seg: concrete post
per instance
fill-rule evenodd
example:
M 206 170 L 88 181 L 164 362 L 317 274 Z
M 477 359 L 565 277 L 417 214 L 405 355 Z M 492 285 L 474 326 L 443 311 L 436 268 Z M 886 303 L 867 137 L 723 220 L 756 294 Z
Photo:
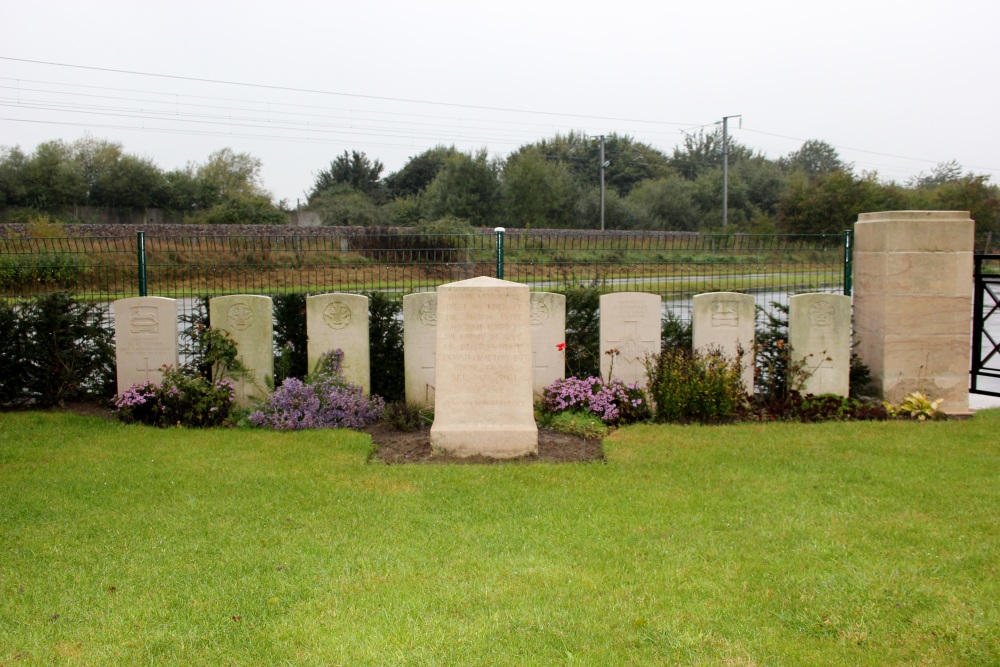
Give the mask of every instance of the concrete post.
M 968 394 L 970 361 L 974 224 L 967 212 L 945 211 L 897 211 L 861 214 L 855 227 L 854 310 L 858 354 L 869 367 L 886 400 L 897 403 L 912 391 L 920 391 L 931 399 L 944 398 L 941 409 L 951 415 L 969 414 Z

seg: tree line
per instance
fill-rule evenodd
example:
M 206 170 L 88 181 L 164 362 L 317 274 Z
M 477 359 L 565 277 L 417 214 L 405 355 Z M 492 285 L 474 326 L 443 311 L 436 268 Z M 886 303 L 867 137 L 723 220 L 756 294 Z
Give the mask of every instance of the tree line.
M 467 226 L 563 229 L 597 229 L 600 224 L 600 145 L 595 138 L 572 132 L 524 145 L 503 159 L 489 156 L 487 150 L 464 152 L 442 144 L 411 157 L 398 171 L 384 175 L 384 164 L 359 150 L 344 151 L 316 174 L 304 205 L 329 225 L 417 227 L 439 231 Z M 944 163 L 903 183 L 881 180 L 875 172 L 858 172 L 827 143 L 815 139 L 774 160 L 731 139 L 728 143 L 728 231 L 767 233 L 832 233 L 848 228 L 861 212 L 885 210 L 970 210 L 980 232 L 1000 229 L 1000 189 L 987 176 L 964 171 L 955 161 Z M 0 148 L 0 205 L 52 210 L 77 205 L 129 208 L 155 207 L 184 212 L 191 222 L 284 223 L 284 202 L 274 203 L 261 184 L 259 159 L 226 148 L 182 169 L 163 172 L 150 161 L 125 153 L 121 145 L 87 138 L 73 143 L 46 142 L 27 155 L 18 148 Z M 723 150 L 720 131 L 691 134 L 669 154 L 626 135 L 612 133 L 604 138 L 604 217 L 606 229 L 714 232 L 722 228 Z

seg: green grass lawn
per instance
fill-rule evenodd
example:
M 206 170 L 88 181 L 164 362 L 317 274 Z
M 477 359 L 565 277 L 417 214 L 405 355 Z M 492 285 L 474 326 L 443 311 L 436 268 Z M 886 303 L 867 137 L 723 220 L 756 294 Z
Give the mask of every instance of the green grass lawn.
M 617 431 L 604 442 L 608 462 L 576 465 L 392 466 L 368 462 L 368 436 L 349 432 L 277 433 L 241 430 L 157 430 L 62 414 L 0 414 L 0 665 L 350 665 L 1000 665 L 1000 410 L 956 422 L 687 427 L 638 426 Z

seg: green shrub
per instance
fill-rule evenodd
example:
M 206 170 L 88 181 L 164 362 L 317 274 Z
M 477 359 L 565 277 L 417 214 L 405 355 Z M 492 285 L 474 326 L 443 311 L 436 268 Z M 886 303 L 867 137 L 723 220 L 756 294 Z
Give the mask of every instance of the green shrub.
M 305 378 L 308 373 L 308 339 L 306 327 L 306 295 L 301 293 L 289 293 L 273 295 L 274 333 L 274 342 L 276 351 L 274 363 L 274 384 L 279 385 L 288 377 Z
M 78 302 L 66 293 L 55 293 L 39 297 L 13 308 L 6 306 L 0 315 L 0 332 L 4 336 L 0 361 L 4 374 L 0 379 L 0 400 L 4 406 L 29 405 L 44 407 L 60 405 L 66 402 L 107 398 L 115 393 L 115 354 L 110 330 L 106 325 L 106 309 L 97 305 Z
M 19 291 L 33 291 L 41 287 L 53 287 L 68 288 L 74 286 L 87 271 L 86 262 L 82 257 L 70 253 L 47 250 L 42 252 L 25 252 L 0 255 L 0 290 L 12 292 Z
M 601 291 L 596 287 L 569 288 L 563 292 L 566 298 L 566 329 L 565 352 L 567 375 L 580 378 L 600 376 L 600 301 Z
M 399 401 L 405 398 L 405 381 L 403 347 L 402 303 L 399 299 L 382 292 L 369 292 L 364 294 L 369 298 L 369 346 L 371 381 L 371 392 L 383 397 L 388 401 Z
M 714 423 L 732 420 L 744 413 L 748 405 L 748 398 L 742 382 L 742 351 L 732 360 L 716 349 L 695 353 L 682 349 L 675 348 L 652 356 L 646 362 L 649 384 L 648 392 L 655 405 L 654 418 L 660 422 L 689 422 Z
M 124 423 L 138 423 L 161 427 L 175 426 L 196 427 L 209 427 L 223 425 L 231 414 L 235 396 L 235 386 L 231 381 L 223 379 L 213 382 L 202 376 L 193 376 L 180 369 L 164 369 L 162 383 L 143 382 L 132 386 L 114 398 L 115 414 Z
M 433 407 L 423 407 L 401 401 L 397 401 L 387 405 L 383 414 L 384 419 L 388 425 L 400 431 L 410 432 L 430 427 L 433 421 Z

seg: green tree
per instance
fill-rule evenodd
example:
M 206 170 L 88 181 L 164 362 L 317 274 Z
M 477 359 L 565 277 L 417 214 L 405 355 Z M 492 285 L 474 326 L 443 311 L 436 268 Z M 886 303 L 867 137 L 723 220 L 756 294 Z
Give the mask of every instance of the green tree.
M 345 150 L 343 154 L 336 157 L 330 164 L 329 168 L 318 173 L 309 197 L 310 202 L 314 198 L 330 188 L 346 185 L 357 191 L 374 198 L 380 198 L 381 183 L 380 175 L 385 167 L 377 159 L 373 161 L 363 152 Z
M 488 158 L 487 153 L 485 148 L 474 154 L 458 153 L 448 158 L 436 177 L 426 190 L 422 199 L 422 210 L 426 219 L 453 217 L 467 220 L 475 226 L 492 226 L 499 220 L 501 188 L 498 173 L 498 164 Z
M 378 210 L 370 197 L 346 184 L 341 184 L 328 187 L 310 198 L 308 208 L 319 213 L 323 224 L 335 226 L 364 226 L 369 227 L 378 224 Z
M 574 226 L 577 201 L 581 191 L 566 164 L 548 160 L 534 153 L 522 153 L 507 160 L 503 170 L 503 199 L 507 224 L 514 227 L 567 228 Z
M 839 171 L 852 171 L 852 165 L 842 161 L 836 149 L 828 143 L 818 140 L 807 140 L 799 149 L 779 159 L 779 165 L 787 172 L 798 171 L 804 173 L 808 179 L 814 179 L 826 174 Z
M 837 233 L 852 227 L 860 213 L 889 210 L 899 210 L 906 207 L 907 199 L 904 190 L 892 184 L 880 184 L 875 173 L 857 177 L 846 171 L 833 171 L 810 180 L 804 172 L 798 171 L 789 176 L 786 190 L 779 204 L 778 229 L 784 233 L 807 234 Z
M 695 231 L 700 217 L 694 198 L 695 183 L 675 174 L 668 177 L 644 181 L 631 191 L 627 199 L 637 212 L 637 227 L 650 230 Z
M 674 148 L 669 164 L 672 168 L 690 180 L 694 180 L 704 173 L 723 166 L 723 139 L 721 127 L 716 127 L 710 134 L 700 130 L 695 134 L 686 134 L 682 146 Z M 749 148 L 744 146 L 730 136 L 727 141 L 729 156 L 728 163 L 731 168 L 743 161 L 755 157 L 755 153 Z
M 389 175 L 384 180 L 389 196 L 395 198 L 419 195 L 434 181 L 447 159 L 453 157 L 459 153 L 454 146 L 448 147 L 439 145 L 410 158 L 400 170 Z
M 261 174 L 262 164 L 261 160 L 246 153 L 237 153 L 228 147 L 211 153 L 204 164 L 192 168 L 199 184 L 199 207 L 206 207 L 230 198 L 260 196 L 269 198 L 269 193 L 263 188 Z
M 87 204 L 87 184 L 79 163 L 75 160 L 72 146 L 60 140 L 40 143 L 24 165 L 23 178 L 25 189 L 24 204 L 43 209 L 58 208 Z

